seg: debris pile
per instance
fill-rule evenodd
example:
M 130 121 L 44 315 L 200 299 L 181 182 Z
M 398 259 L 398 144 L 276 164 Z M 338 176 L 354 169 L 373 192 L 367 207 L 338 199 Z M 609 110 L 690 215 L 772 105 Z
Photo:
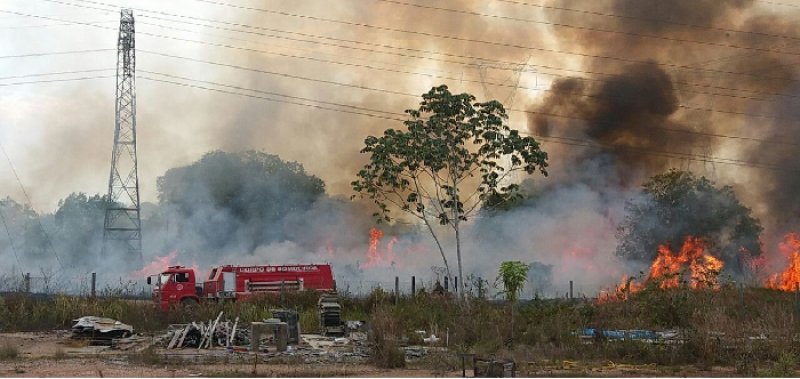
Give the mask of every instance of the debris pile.
M 318 303 L 318 307 L 321 333 L 325 336 L 341 336 L 345 334 L 345 326 L 341 319 L 341 306 L 338 302 L 338 295 L 335 293 L 328 293 L 320 296 Z
M 75 323 L 72 328 L 72 339 L 86 339 L 96 343 L 110 342 L 113 339 L 125 338 L 132 336 L 134 331 L 133 327 L 113 319 L 95 316 L 86 316 L 73 320 Z
M 677 330 L 658 331 L 633 329 L 631 330 L 612 330 L 606 329 L 584 328 L 578 332 L 578 333 L 584 344 L 590 344 L 595 340 L 601 339 L 611 341 L 620 341 L 624 340 L 631 341 L 639 341 L 651 343 L 678 343 L 682 342 L 682 334 Z
M 191 348 L 206 349 L 215 346 L 231 347 L 245 345 L 249 344 L 249 335 L 245 326 L 240 324 L 238 316 L 234 321 L 228 320 L 220 321 L 223 313 L 221 312 L 215 320 L 208 320 L 208 322 L 194 322 L 187 324 L 176 324 L 170 325 L 169 331 L 160 339 L 159 343 L 167 349 L 184 348 Z

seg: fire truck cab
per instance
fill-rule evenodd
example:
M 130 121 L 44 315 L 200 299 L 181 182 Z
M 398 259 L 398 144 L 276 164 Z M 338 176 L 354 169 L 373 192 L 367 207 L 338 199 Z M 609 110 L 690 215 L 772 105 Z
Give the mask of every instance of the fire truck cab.
M 197 279 L 194 269 L 181 266 L 171 266 L 164 272 L 147 279 L 148 284 L 153 285 L 153 301 L 165 310 L 174 305 L 191 305 L 203 300 L 239 300 L 260 293 L 274 293 L 282 291 L 295 291 L 308 289 L 322 291 L 336 290 L 330 265 L 326 264 L 312 264 L 310 265 L 264 265 L 242 266 L 225 265 L 212 268 L 202 285 Z
M 181 266 L 170 266 L 167 270 L 158 275 L 155 275 L 147 278 L 147 283 L 153 286 L 153 300 L 163 309 L 168 309 L 171 304 L 181 304 L 186 305 L 198 302 L 202 294 L 202 287 L 196 286 L 196 280 L 195 273 L 193 269 Z

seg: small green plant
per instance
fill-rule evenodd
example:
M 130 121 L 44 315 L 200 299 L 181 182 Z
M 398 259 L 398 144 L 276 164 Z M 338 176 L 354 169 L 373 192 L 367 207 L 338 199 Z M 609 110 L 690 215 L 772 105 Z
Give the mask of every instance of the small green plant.
M 12 360 L 18 358 L 20 353 L 18 347 L 14 345 L 7 341 L 5 341 L 0 347 L 0 360 Z
M 512 303 L 516 302 L 522 290 L 524 284 L 527 280 L 529 266 L 520 261 L 505 261 L 500 264 L 497 280 L 495 280 L 503 285 L 503 291 L 507 300 Z

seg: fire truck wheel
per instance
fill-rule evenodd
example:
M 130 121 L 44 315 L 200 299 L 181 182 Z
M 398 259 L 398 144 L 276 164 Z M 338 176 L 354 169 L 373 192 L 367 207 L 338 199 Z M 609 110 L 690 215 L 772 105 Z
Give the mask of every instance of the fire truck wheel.
M 185 308 L 191 308 L 195 307 L 198 303 L 199 302 L 195 299 L 191 298 L 183 298 L 185 299 L 181 300 L 181 305 Z

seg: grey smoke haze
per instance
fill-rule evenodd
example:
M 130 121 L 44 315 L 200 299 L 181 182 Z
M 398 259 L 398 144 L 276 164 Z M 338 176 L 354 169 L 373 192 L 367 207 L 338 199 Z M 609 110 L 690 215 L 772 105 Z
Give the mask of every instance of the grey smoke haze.
M 326 183 L 327 197 L 271 227 L 282 232 L 281 238 L 254 243 L 253 230 L 235 232 L 230 245 L 214 246 L 230 258 L 257 261 L 262 257 L 315 259 L 326 257 L 329 238 L 342 270 L 353 270 L 366 255 L 370 212 L 348 201 L 350 180 L 366 159 L 358 153 L 365 137 L 399 125 L 395 122 L 147 81 L 144 77 L 172 80 L 143 70 L 394 112 L 414 107 L 419 98 L 292 79 L 154 55 L 151 51 L 418 95 L 441 83 L 454 90 L 506 101 L 509 108 L 567 115 L 581 120 L 511 112 L 510 126 L 543 135 L 581 138 L 612 146 L 606 151 L 545 141 L 542 147 L 550 154 L 550 178 L 536 180 L 539 194 L 536 201 L 507 214 L 475 221 L 469 235 L 470 271 L 491 279 L 499 261 L 513 258 L 552 264 L 554 286 L 562 288 L 568 277 L 586 278 L 586 290 L 615 281 L 625 270 L 586 274 L 594 262 L 622 265 L 614 256 L 614 224 L 620 220 L 624 202 L 643 179 L 670 167 L 688 168 L 732 186 L 767 226 L 766 247 L 785 230 L 796 227 L 800 179 L 791 172 L 669 158 L 645 152 L 659 150 L 740 159 L 792 169 L 794 146 L 668 132 L 665 128 L 798 142 L 795 57 L 798 50 L 796 9 L 745 1 L 700 1 L 610 0 L 570 3 L 552 1 L 544 4 L 626 16 L 614 17 L 484 1 L 430 3 L 435 6 L 660 37 L 653 38 L 459 14 L 374 1 L 339 2 L 335 7 L 320 1 L 268 3 L 249 1 L 243 5 L 421 32 L 639 61 L 606 60 L 315 21 L 255 11 L 181 1 L 169 2 L 151 0 L 113 2 L 142 9 L 137 14 L 139 159 L 143 200 L 157 203 L 156 179 L 170 169 L 191 164 L 208 151 L 261 150 L 301 164 Z M 0 138 L 39 214 L 55 213 L 58 201 L 73 192 L 104 193 L 107 183 L 113 123 L 113 78 L 72 82 L 0 87 Z M 115 47 L 117 13 L 51 4 L 35 6 L 19 0 L 10 2 L 15 11 L 83 21 L 103 21 L 108 30 L 75 25 L 17 29 L 0 35 L 3 54 Z M 398 47 L 392 48 L 315 38 L 306 39 L 356 47 L 352 49 L 221 30 L 155 19 L 145 9 Z M 0 62 L 0 69 L 10 75 L 115 67 L 114 51 Z M 397 250 L 425 251 L 410 266 L 367 271 L 376 278 L 391 276 L 388 272 L 418 273 L 440 263 L 425 234 L 411 227 L 398 231 Z M 208 248 L 192 222 L 227 222 L 228 214 L 199 204 L 180 236 L 192 247 L 179 255 L 182 264 L 211 264 Z M 146 258 L 165 255 L 178 231 L 161 226 L 171 214 L 153 205 L 147 212 L 152 219 L 145 226 Z M 0 193 L 27 203 L 8 164 L 0 164 Z M 145 32 L 316 59 L 304 59 L 163 39 Z M 15 16 L 11 25 L 51 24 L 55 22 Z M 525 70 L 516 74 L 510 65 L 485 62 L 529 63 Z M 736 49 L 719 45 L 755 47 L 784 53 Z M 115 270 L 120 262 L 103 260 L 104 269 Z M 56 229 L 55 218 L 44 217 L 44 227 Z M 13 259 L 7 243 L 0 253 L 3 259 Z M 720 29 L 753 30 L 762 34 L 727 32 Z M 252 32 L 298 37 L 294 35 L 248 29 Z M 98 251 L 96 234 L 90 238 L 92 249 Z M 44 253 L 35 265 L 49 264 Z M 715 44 L 698 44 L 676 40 L 698 40 Z M 518 78 L 521 89 L 510 96 Z M 484 79 L 504 86 L 481 85 Z M 347 64 L 321 63 L 323 59 Z

